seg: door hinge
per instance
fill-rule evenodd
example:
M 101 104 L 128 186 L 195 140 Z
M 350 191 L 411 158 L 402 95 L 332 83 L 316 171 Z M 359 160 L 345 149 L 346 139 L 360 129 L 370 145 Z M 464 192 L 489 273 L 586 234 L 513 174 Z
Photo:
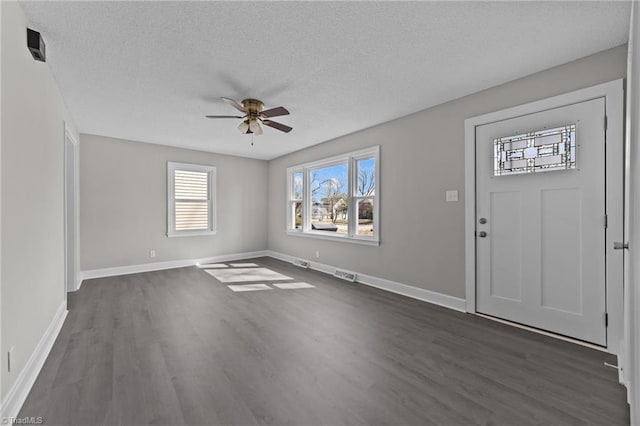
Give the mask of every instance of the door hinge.
M 605 327 L 608 327 L 608 313 L 605 313 L 604 316 Z
M 606 213 L 604 216 L 604 225 L 605 229 L 608 228 L 608 216 Z
M 604 131 L 606 132 L 608 129 L 608 116 L 605 115 L 604 118 Z

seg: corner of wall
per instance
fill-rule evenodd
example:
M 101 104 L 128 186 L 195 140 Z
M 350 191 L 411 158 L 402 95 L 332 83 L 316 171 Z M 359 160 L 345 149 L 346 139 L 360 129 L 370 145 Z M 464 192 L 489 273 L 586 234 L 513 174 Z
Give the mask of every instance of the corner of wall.
M 0 396 L 3 416 L 16 415 L 52 344 L 63 321 L 66 308 L 64 281 L 63 175 L 64 123 L 68 123 L 75 133 L 75 127 L 53 76 L 46 63 L 34 61 L 25 44 L 25 32 L 27 20 L 18 2 L 0 2 L 1 51 L 1 102 L 2 106 L 0 174 L 1 244 L 5 249 L 0 252 L 1 291 L 0 318 L 1 324 L 0 357 L 1 363 Z M 11 372 L 6 371 L 8 347 L 15 347 Z M 38 306 L 25 315 L 25 306 Z M 38 259 L 38 267 L 33 267 L 33 259 Z M 11 176 L 21 175 L 19 182 Z

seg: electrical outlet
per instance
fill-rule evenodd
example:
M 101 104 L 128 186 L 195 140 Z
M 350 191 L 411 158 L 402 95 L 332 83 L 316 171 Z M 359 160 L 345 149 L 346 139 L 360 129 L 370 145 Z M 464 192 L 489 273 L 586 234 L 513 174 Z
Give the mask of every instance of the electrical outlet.
M 11 346 L 11 347 L 8 352 L 7 357 L 7 365 L 8 371 L 10 374 L 11 370 L 11 362 L 12 354 L 14 347 L 15 346 Z
M 156 250 L 150 250 L 149 253 L 149 257 L 152 258 L 156 257 Z
M 319 258 L 320 257 L 320 253 L 321 252 L 317 251 L 315 253 L 316 258 Z

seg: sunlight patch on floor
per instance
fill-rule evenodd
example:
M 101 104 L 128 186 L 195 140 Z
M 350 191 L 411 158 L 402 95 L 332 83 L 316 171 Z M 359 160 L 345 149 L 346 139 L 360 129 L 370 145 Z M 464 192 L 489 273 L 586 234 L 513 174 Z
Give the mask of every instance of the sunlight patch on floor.
M 205 271 L 221 282 L 225 283 L 253 281 L 272 281 L 291 280 L 292 278 L 281 274 L 266 268 L 239 268 L 237 269 L 206 269 Z
M 312 285 L 307 283 L 301 282 L 298 282 L 294 283 L 277 283 L 271 284 L 274 286 L 280 289 L 297 289 L 310 288 L 314 288 L 316 287 Z
M 244 285 L 228 285 L 227 287 L 233 291 L 236 292 L 259 291 L 264 290 L 269 290 L 273 289 L 265 284 L 246 284 Z

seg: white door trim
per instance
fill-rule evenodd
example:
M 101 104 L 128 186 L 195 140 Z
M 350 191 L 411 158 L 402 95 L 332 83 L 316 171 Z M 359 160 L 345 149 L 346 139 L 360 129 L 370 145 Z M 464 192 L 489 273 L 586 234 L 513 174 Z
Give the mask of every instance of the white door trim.
M 625 381 L 628 391 L 628 399 L 631 409 L 630 424 L 640 424 L 640 286 L 640 253 L 636 248 L 640 242 L 640 221 L 638 217 L 640 210 L 640 31 L 640 11 L 638 2 L 633 2 L 630 19 L 630 28 L 628 49 L 627 78 L 626 131 L 626 177 L 628 184 L 626 191 L 626 210 L 627 218 L 625 235 L 630 245 L 625 263 L 626 275 L 625 314 L 625 350 L 620 364 L 623 369 Z
M 78 248 L 79 234 L 79 206 L 78 197 L 79 193 L 78 186 L 78 144 L 66 121 L 64 125 L 63 150 L 64 163 L 63 170 L 63 174 L 64 214 L 64 268 L 65 272 L 64 289 L 64 296 L 66 301 L 66 293 L 70 291 L 76 291 L 79 287 L 79 252 Z M 74 170 L 73 176 L 74 176 L 73 188 L 74 196 L 74 230 L 73 253 L 68 253 L 68 229 L 67 218 L 68 214 L 67 205 L 68 190 L 67 173 L 67 166 L 68 146 L 67 142 L 70 142 L 73 148 Z M 74 271 L 71 271 L 71 277 L 68 277 L 67 256 L 73 256 L 74 260 Z
M 466 310 L 470 313 L 476 313 L 476 243 L 475 239 L 476 221 L 475 131 L 476 127 L 537 112 L 599 98 L 605 98 L 605 109 L 607 118 L 606 145 L 606 202 L 608 218 L 608 225 L 606 237 L 606 268 L 607 286 L 606 295 L 609 318 L 607 333 L 607 351 L 614 354 L 620 354 L 623 336 L 623 251 L 613 251 L 613 241 L 623 241 L 623 161 L 623 79 L 606 83 L 549 98 L 471 118 L 465 120 L 465 264 Z

